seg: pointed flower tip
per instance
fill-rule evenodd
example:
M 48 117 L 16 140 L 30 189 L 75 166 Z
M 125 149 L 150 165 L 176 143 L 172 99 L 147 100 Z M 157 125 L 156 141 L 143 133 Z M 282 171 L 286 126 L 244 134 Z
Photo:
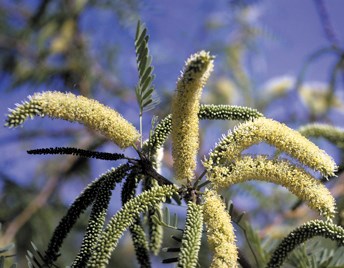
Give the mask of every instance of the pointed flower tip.
M 178 81 L 178 84 L 182 83 L 183 84 L 189 84 L 191 85 L 195 83 L 199 86 L 194 88 L 203 87 L 207 81 L 214 67 L 214 56 L 210 55 L 210 53 L 203 50 L 190 56 L 186 62 L 184 69 L 181 76 Z M 181 86 L 178 86 L 178 90 L 179 88 Z
M 205 71 L 203 70 L 209 67 L 212 69 L 213 67 L 213 62 L 215 58 L 214 56 L 210 55 L 210 53 L 203 50 L 201 51 L 196 53 L 190 56 L 186 62 L 185 67 L 185 72 L 189 71 L 200 72 Z
M 9 113 L 7 116 L 4 126 L 6 127 L 13 128 L 17 127 L 23 124 L 28 118 L 32 118 L 35 116 L 43 116 L 43 112 L 41 107 L 38 101 L 34 100 L 33 101 L 31 96 L 28 96 L 29 101 L 22 101 L 22 103 L 16 103 L 15 106 L 17 106 L 13 109 L 10 108 L 8 109 Z

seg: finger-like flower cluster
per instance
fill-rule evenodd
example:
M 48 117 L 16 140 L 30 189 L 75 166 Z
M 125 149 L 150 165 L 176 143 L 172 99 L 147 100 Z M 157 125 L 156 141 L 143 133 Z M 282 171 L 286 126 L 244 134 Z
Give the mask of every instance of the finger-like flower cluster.
M 186 63 L 182 74 L 177 83 L 177 89 L 172 104 L 172 152 L 177 180 L 183 183 L 189 182 L 193 179 L 196 166 L 196 156 L 199 146 L 199 122 L 198 115 L 200 102 L 201 92 L 213 69 L 213 57 L 208 52 L 202 51 L 191 56 Z
M 200 120 L 238 120 L 245 121 L 252 120 L 256 118 L 262 117 L 263 115 L 255 109 L 244 107 L 232 105 L 209 105 L 201 104 L 198 116 Z M 171 131 L 172 121 L 172 115 L 170 114 L 163 119 L 159 123 L 154 130 L 154 131 L 147 143 L 150 149 L 153 153 L 163 145 Z
M 207 237 L 210 247 L 214 253 L 213 259 L 210 268 L 225 268 L 229 267 L 233 268 L 237 267 L 238 252 L 237 247 L 235 243 L 236 240 L 230 216 L 224 205 L 224 204 L 220 197 L 215 191 L 211 190 L 207 190 L 204 195 L 204 221 L 206 225 L 207 231 Z
M 119 239 L 122 235 L 124 231 L 128 228 L 141 213 L 145 211 L 149 208 L 164 201 L 166 197 L 170 197 L 176 192 L 176 188 L 171 185 L 155 187 L 148 191 L 146 191 L 134 198 L 128 201 L 122 208 L 119 212 L 115 214 L 109 222 L 105 230 L 99 238 L 98 243 L 86 267 L 93 267 L 97 268 L 104 267 L 108 264 L 111 254 L 111 253 L 117 245 Z
M 117 167 L 119 168 L 114 168 L 103 174 L 96 180 L 89 184 L 79 196 L 75 200 L 70 207 L 66 214 L 55 229 L 54 233 L 49 243 L 48 248 L 45 252 L 44 260 L 48 264 L 56 260 L 61 246 L 63 241 L 81 214 L 93 203 L 96 198 L 100 188 L 104 187 L 110 190 L 114 189 L 116 184 L 120 182 L 126 175 L 129 169 L 129 165 L 128 164 Z
M 215 164 L 216 165 L 220 164 L 224 161 L 229 162 L 239 157 L 242 151 L 253 145 L 261 142 L 265 142 L 273 146 L 295 158 L 303 164 L 321 172 L 325 176 L 333 176 L 336 169 L 336 165 L 332 158 L 322 150 L 299 133 L 291 129 L 285 125 L 271 119 L 263 118 L 259 118 L 251 122 L 246 122 L 241 124 L 220 141 L 213 151 L 211 152 L 208 160 L 204 162 L 205 166 L 208 168 Z
M 140 135 L 134 126 L 126 120 L 116 111 L 94 100 L 81 96 L 77 96 L 71 93 L 52 92 L 48 91 L 41 93 L 37 93 L 29 98 L 29 101 L 26 101 L 19 105 L 13 110 L 10 111 L 5 125 L 9 127 L 15 127 L 23 123 L 28 117 L 41 116 L 48 116 L 52 118 L 63 119 L 68 121 L 81 123 L 90 128 L 100 132 L 115 143 L 122 148 L 126 148 L 132 145 L 138 140 Z
M 286 238 L 284 238 L 280 244 L 274 252 L 268 264 L 267 263 L 267 268 L 277 268 L 281 266 L 288 255 L 294 248 L 308 240 L 316 236 L 325 237 L 338 242 L 338 245 L 344 246 L 344 229 L 340 226 L 329 222 L 318 220 L 313 220 L 306 223 L 292 231 Z
M 200 249 L 202 235 L 203 223 L 203 205 L 199 205 L 194 203 L 190 201 L 188 202 L 188 206 L 186 222 L 185 229 L 183 234 L 182 243 L 178 260 L 178 267 L 182 268 L 186 267 L 191 268 L 197 267 L 199 249 Z
M 318 180 L 313 177 L 303 169 L 293 165 L 284 160 L 270 160 L 265 156 L 259 156 L 255 158 L 249 156 L 245 156 L 226 166 L 215 166 L 208 175 L 208 179 L 216 186 L 221 188 L 230 186 L 231 185 L 251 180 L 257 180 L 275 183 L 286 188 L 292 193 L 302 200 L 307 201 L 309 206 L 314 209 L 327 218 L 332 218 L 336 210 L 334 198 L 326 187 Z
M 330 125 L 326 124 L 314 123 L 313 124 L 309 124 L 304 126 L 299 129 L 299 132 L 303 135 L 307 137 L 314 137 L 316 138 L 321 137 L 326 139 L 338 146 L 340 148 L 344 149 L 344 129 L 340 128 Z
M 263 116 L 263 114 L 254 109 L 247 107 L 238 106 L 232 105 L 214 105 L 210 104 L 210 105 L 203 104 L 200 106 L 199 117 L 200 119 L 221 120 L 235 120 L 246 121 L 253 120 L 255 119 Z

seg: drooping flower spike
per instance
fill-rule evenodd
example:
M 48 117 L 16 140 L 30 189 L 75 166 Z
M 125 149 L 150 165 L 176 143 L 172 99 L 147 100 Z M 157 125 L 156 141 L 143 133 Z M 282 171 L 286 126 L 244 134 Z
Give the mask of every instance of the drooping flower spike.
M 233 227 L 231 222 L 231 218 L 228 212 L 225 207 L 223 202 L 218 194 L 213 190 L 207 190 L 204 194 L 204 221 L 206 225 L 207 231 L 207 238 L 211 249 L 214 253 L 210 268 L 225 267 L 229 267 L 236 268 L 237 267 L 238 252 L 236 244 L 235 245 L 236 240 Z
M 216 166 L 208 173 L 207 177 L 217 188 L 227 188 L 234 184 L 252 180 L 257 180 L 275 183 L 286 188 L 292 193 L 302 200 L 306 201 L 311 208 L 316 210 L 322 215 L 327 218 L 332 218 L 336 210 L 334 198 L 326 187 L 318 180 L 313 177 L 303 169 L 289 163 L 285 160 L 270 160 L 265 156 L 257 156 L 255 159 L 250 156 L 245 156 L 226 166 Z
M 314 237 L 319 236 L 330 239 L 337 242 L 339 246 L 344 246 L 344 230 L 342 227 L 327 221 L 316 220 L 312 220 L 295 229 L 286 237 L 282 241 L 275 251 L 274 251 L 268 264 L 267 263 L 267 268 L 279 268 L 284 262 L 289 253 L 294 250 L 297 246 Z
M 102 187 L 106 186 L 107 189 L 114 189 L 116 184 L 120 182 L 126 175 L 130 168 L 129 164 L 125 164 L 117 168 L 114 168 L 105 173 L 95 180 L 85 188 L 83 192 L 77 197 L 68 210 L 66 214 L 61 220 L 55 230 L 51 238 L 47 249 L 43 257 L 47 265 L 51 264 L 56 260 L 59 255 L 60 248 L 64 240 L 76 222 L 79 217 L 94 201 L 97 197 L 97 194 Z
M 246 122 L 239 125 L 231 132 L 219 142 L 215 148 L 210 154 L 208 159 L 203 164 L 208 168 L 214 165 L 218 165 L 224 162 L 229 163 L 239 157 L 242 151 L 257 143 L 265 142 L 288 154 L 296 159 L 301 163 L 310 167 L 320 172 L 325 176 L 333 176 L 337 167 L 333 159 L 322 150 L 299 133 L 283 124 L 271 119 L 263 118 L 259 118 L 251 122 Z
M 52 118 L 63 119 L 68 121 L 81 123 L 90 128 L 99 132 L 108 138 L 120 147 L 122 148 L 126 148 L 135 144 L 138 140 L 140 135 L 133 125 L 126 120 L 116 111 L 94 100 L 81 96 L 77 96 L 71 93 L 65 93 L 48 91 L 41 93 L 37 93 L 29 97 L 29 101 L 25 101 L 14 109 L 10 109 L 10 113 L 7 118 L 5 126 L 12 127 L 16 127 L 24 123 L 25 120 L 29 117 L 33 118 L 35 116 L 48 116 Z

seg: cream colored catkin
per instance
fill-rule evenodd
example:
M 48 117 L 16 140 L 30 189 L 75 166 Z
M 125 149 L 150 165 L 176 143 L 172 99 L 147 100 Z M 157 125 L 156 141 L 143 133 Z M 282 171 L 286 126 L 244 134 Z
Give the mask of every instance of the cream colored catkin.
M 202 51 L 193 55 L 187 60 L 182 74 L 177 83 L 177 89 L 172 104 L 172 152 L 177 180 L 184 184 L 188 183 L 193 179 L 196 166 L 196 157 L 199 146 L 199 120 L 198 115 L 200 103 L 201 92 L 213 69 L 213 57 L 208 52 Z
M 207 231 L 207 237 L 209 245 L 214 254 L 210 268 L 234 268 L 238 267 L 237 263 L 238 255 L 238 250 L 236 244 L 236 239 L 233 226 L 231 222 L 231 217 L 226 209 L 224 204 L 219 195 L 213 190 L 206 190 L 204 194 L 204 221 L 206 225 Z
M 41 93 L 37 93 L 30 97 L 28 101 L 24 102 L 15 109 L 10 111 L 6 125 L 10 127 L 14 127 L 23 123 L 28 117 L 39 116 L 48 116 L 52 118 L 63 119 L 68 121 L 81 123 L 90 128 L 99 132 L 108 138 L 122 148 L 126 148 L 135 144 L 135 142 L 139 140 L 140 135 L 134 126 L 125 119 L 116 111 L 94 100 L 81 96 L 77 96 L 71 93 L 65 93 L 54 91 L 49 91 Z
M 328 154 L 319 148 L 313 143 L 296 131 L 283 124 L 271 119 L 263 118 L 258 118 L 251 122 L 246 122 L 237 126 L 234 130 L 221 140 L 215 148 L 210 154 L 209 159 L 204 162 L 204 164 L 208 169 L 212 166 L 220 163 L 224 161 L 229 162 L 239 157 L 242 151 L 257 143 L 265 142 L 271 145 L 295 158 L 303 164 L 308 166 L 320 172 L 325 176 L 333 176 L 337 168 L 336 164 Z
M 215 166 L 207 175 L 208 180 L 212 182 L 215 187 L 220 188 L 226 188 L 231 186 L 231 185 L 252 180 L 256 180 L 274 183 L 282 186 L 286 188 L 300 199 L 308 203 L 309 207 L 318 211 L 323 216 L 328 219 L 333 218 L 336 210 L 335 200 L 327 188 L 318 180 L 313 177 L 303 169 L 291 164 L 285 160 L 270 160 L 265 156 L 258 156 L 254 158 L 250 156 L 245 156 L 238 159 L 229 166 Z

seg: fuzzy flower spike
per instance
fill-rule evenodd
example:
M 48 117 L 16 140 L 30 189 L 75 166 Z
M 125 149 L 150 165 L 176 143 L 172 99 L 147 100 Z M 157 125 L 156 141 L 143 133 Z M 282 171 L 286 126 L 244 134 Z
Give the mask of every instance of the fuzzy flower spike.
M 238 158 L 243 151 L 253 145 L 261 142 L 265 142 L 290 155 L 305 165 L 310 167 L 320 172 L 325 176 L 333 176 L 337 168 L 336 164 L 331 157 L 313 143 L 296 131 L 279 122 L 262 117 L 250 122 L 246 122 L 240 125 L 232 132 L 231 132 L 219 142 L 215 149 L 210 154 L 209 159 L 204 162 L 204 164 L 209 170 L 214 164 L 216 165 L 228 163 Z
M 334 217 L 336 210 L 335 201 L 328 189 L 318 180 L 313 177 L 303 169 L 291 164 L 285 160 L 270 160 L 265 156 L 258 156 L 254 158 L 250 156 L 244 156 L 230 165 L 226 166 L 216 166 L 208 176 L 208 179 L 218 188 L 227 188 L 234 184 L 240 183 L 252 180 L 256 180 L 274 183 L 282 186 L 286 188 L 292 193 L 302 200 L 306 201 L 309 207 L 317 211 L 326 218 L 330 219 Z
M 118 145 L 120 148 L 126 148 L 132 145 L 138 140 L 140 135 L 133 125 L 123 118 L 118 112 L 94 100 L 81 96 L 77 96 L 71 93 L 65 93 L 48 91 L 41 93 L 37 93 L 29 97 L 29 101 L 25 101 L 14 109 L 10 109 L 10 113 L 7 118 L 5 126 L 12 127 L 16 127 L 24 123 L 28 117 L 41 116 L 48 116 L 52 118 L 63 119 L 68 121 L 81 123 L 101 133 Z
M 218 194 L 213 190 L 206 190 L 204 197 L 204 219 L 207 229 L 207 237 L 210 247 L 214 254 L 212 262 L 210 268 L 223 268 L 228 267 L 234 268 L 238 267 L 237 262 L 238 256 L 238 252 L 237 247 L 235 243 L 236 239 L 231 221 L 231 217 L 225 207 L 223 202 Z
M 196 156 L 199 145 L 199 123 L 198 114 L 199 110 L 201 93 L 203 87 L 207 81 L 213 69 L 213 58 L 208 52 L 202 51 L 192 55 L 186 62 L 182 75 L 178 80 L 176 93 L 173 100 L 172 107 L 172 152 L 177 180 L 183 183 L 189 183 L 193 178 L 196 165 Z

